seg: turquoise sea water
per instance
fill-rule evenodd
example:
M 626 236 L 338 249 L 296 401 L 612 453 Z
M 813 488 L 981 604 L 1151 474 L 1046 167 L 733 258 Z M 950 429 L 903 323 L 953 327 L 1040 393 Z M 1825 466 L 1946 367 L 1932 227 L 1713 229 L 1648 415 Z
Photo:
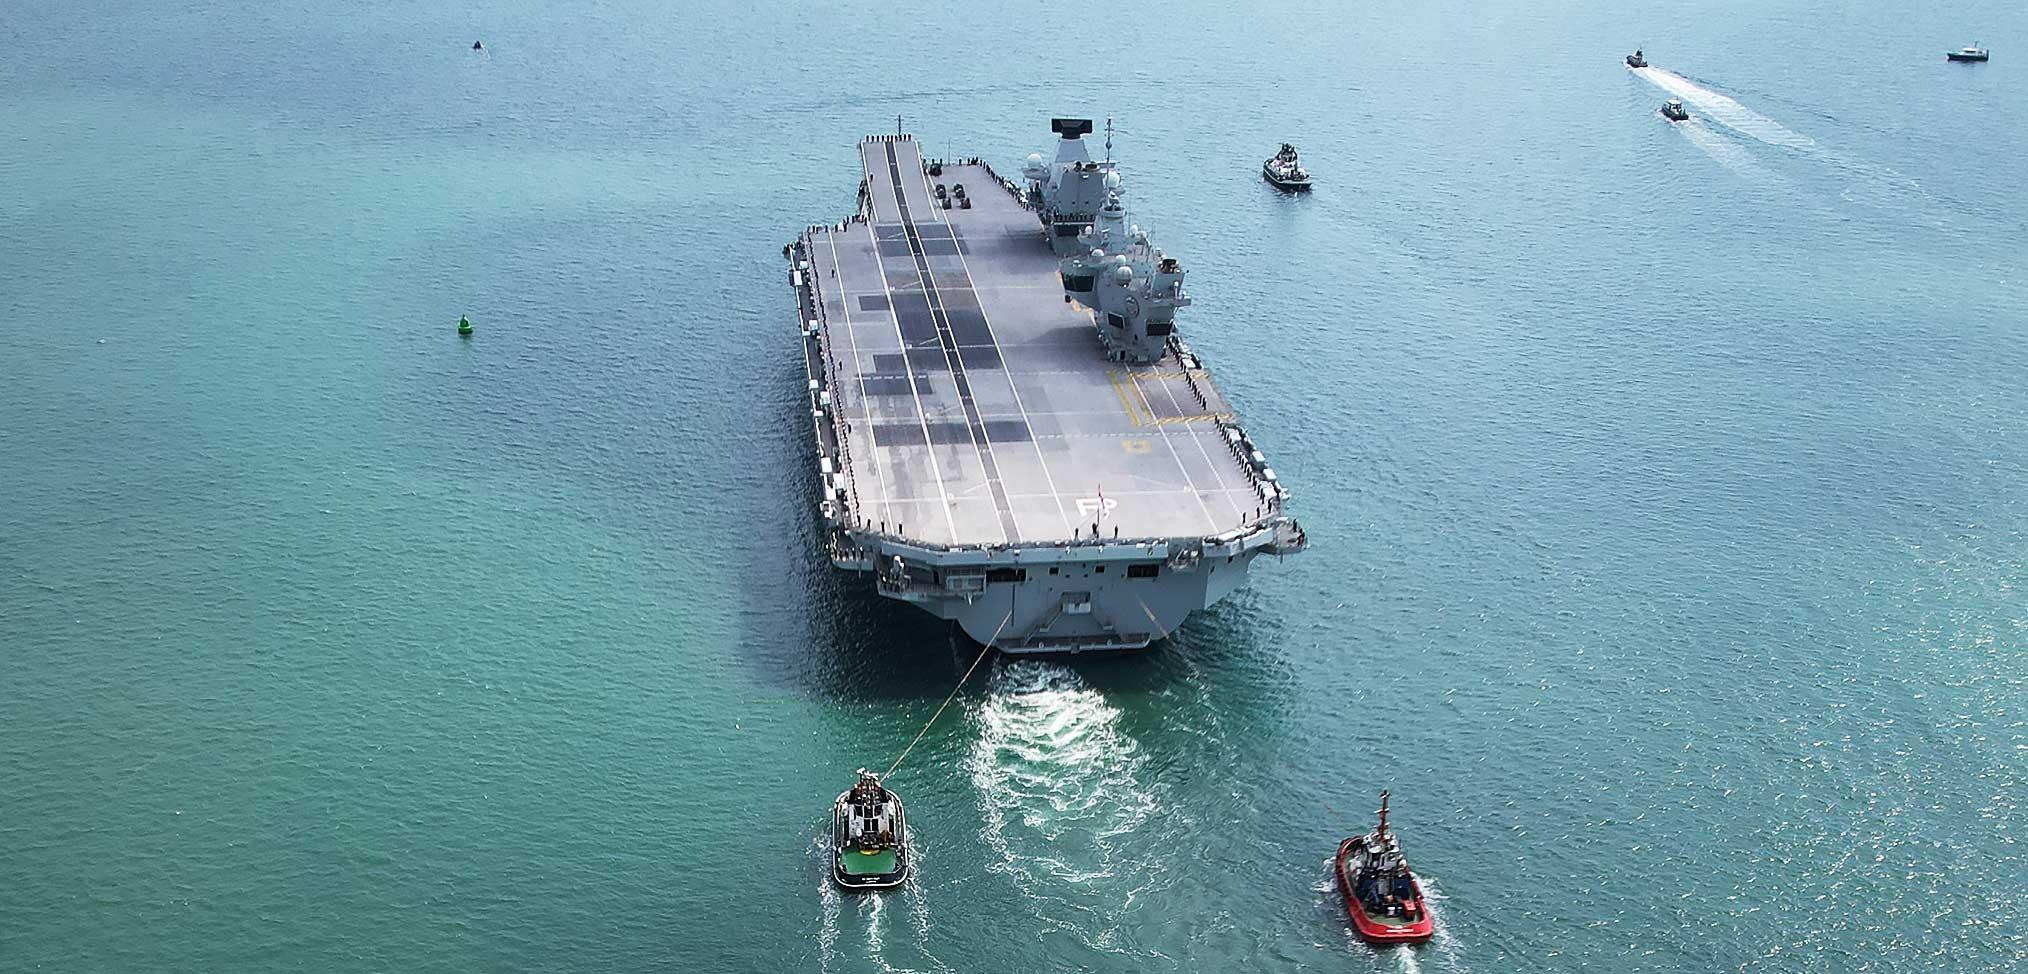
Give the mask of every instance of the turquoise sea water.
M 2028 883 L 2020 820 L 2028 747 L 2028 18 L 2018 4 L 1322 4 L 1293 19 L 1235 5 L 559 3 L 15 4 L 0 37 L 0 971 L 2007 971 L 2028 961 Z M 1113 115 L 1135 217 L 1194 268 L 1185 330 L 1286 476 L 1314 543 L 1147 654 L 1096 662 L 990 662 L 896 777 L 918 832 L 918 881 L 888 898 L 841 897 L 825 886 L 820 826 L 853 767 L 889 761 L 943 697 L 975 650 L 826 565 L 816 550 L 791 300 L 779 251 L 801 226 L 851 212 L 858 138 L 900 115 L 933 151 L 1013 163 L 1047 143 L 1050 114 Z M 1339 837 L 1366 826 L 1381 786 L 1440 906 L 1435 944 L 1375 953 L 1349 938 L 1324 863 Z M 1269 192 L 1257 162 L 1289 139 L 1322 181 L 1308 199 Z M 1989 65 L 1945 65 L 1941 52 L 1978 39 L 1996 52 Z M 1696 117 L 1673 127 L 1653 113 L 1672 94 Z M 1660 70 L 1634 75 L 1618 59 L 1640 44 Z

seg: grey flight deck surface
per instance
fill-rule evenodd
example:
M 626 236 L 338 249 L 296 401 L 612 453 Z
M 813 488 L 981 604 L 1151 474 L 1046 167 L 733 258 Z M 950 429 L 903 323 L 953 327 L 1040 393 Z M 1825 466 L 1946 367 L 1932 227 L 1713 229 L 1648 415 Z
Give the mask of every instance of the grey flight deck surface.
M 1097 257 L 1144 268 L 1146 275 L 1107 263 L 1130 307 L 1185 304 L 1179 263 L 1156 252 L 1139 230 L 1095 236 L 1096 193 L 1104 192 L 1115 225 L 1126 226 L 1112 164 L 1083 161 L 1082 124 L 1058 150 L 1063 182 L 1091 175 L 1092 202 L 1080 212 L 1068 189 L 1049 207 L 1051 175 L 1031 156 L 1028 189 L 1006 182 L 977 160 L 925 164 L 912 137 L 874 137 L 862 143 L 861 213 L 844 223 L 810 228 L 790 249 L 804 335 L 830 555 L 838 566 L 875 572 L 880 591 L 960 622 L 974 638 L 1012 652 L 1132 648 L 1168 634 L 1186 615 L 1237 588 L 1253 555 L 1301 550 L 1306 538 L 1282 511 L 1283 491 L 1198 361 L 1167 325 L 1107 316 L 1117 338 L 1105 339 L 1099 311 L 1071 299 L 1065 284 Z M 1051 233 L 1076 254 L 1060 261 Z

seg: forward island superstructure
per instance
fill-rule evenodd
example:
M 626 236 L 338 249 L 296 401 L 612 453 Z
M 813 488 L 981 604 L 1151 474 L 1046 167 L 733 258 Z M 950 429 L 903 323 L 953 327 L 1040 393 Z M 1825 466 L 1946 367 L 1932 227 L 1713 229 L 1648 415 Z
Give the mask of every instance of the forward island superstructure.
M 810 227 L 787 250 L 800 313 L 827 553 L 837 567 L 872 574 L 879 594 L 917 605 L 1005 652 L 1073 652 L 1144 647 L 1241 585 L 1254 558 L 1302 551 L 1307 535 L 1283 509 L 1289 494 L 1236 419 L 1202 363 L 1174 331 L 1176 311 L 1189 305 L 1183 267 L 1126 218 L 1120 174 L 1111 160 L 1093 160 L 1084 141 L 1090 120 L 1056 119 L 1054 159 L 1031 154 L 1017 184 L 977 159 L 926 161 L 909 135 L 870 137 L 859 144 L 863 172 L 857 214 L 838 224 Z

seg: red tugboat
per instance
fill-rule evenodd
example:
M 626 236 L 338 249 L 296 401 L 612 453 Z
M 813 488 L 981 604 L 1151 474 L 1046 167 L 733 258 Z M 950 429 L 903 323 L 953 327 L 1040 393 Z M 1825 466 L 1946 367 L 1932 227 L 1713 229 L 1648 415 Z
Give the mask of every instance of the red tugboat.
M 1343 840 L 1337 851 L 1335 862 L 1336 881 L 1355 929 L 1364 940 L 1376 945 L 1425 943 L 1432 937 L 1435 925 L 1419 882 L 1409 868 L 1395 835 L 1387 829 L 1389 792 L 1382 791 L 1378 826 L 1372 833 Z

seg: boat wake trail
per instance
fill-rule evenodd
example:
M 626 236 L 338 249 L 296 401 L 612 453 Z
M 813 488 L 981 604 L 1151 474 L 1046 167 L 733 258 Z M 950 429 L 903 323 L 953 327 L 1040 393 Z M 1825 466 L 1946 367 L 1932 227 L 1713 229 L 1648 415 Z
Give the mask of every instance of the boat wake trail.
M 818 934 L 819 970 L 828 974 L 836 957 L 836 945 L 839 933 L 842 897 L 829 876 L 830 859 L 828 839 L 821 838 L 813 842 L 812 857 L 819 865 L 817 882 L 821 909 L 821 920 Z
M 917 865 L 899 893 L 866 893 L 847 898 L 831 880 L 830 842 L 827 835 L 812 842 L 812 858 L 817 861 L 821 918 L 817 936 L 819 971 L 830 972 L 840 960 L 840 935 L 846 923 L 845 910 L 852 909 L 853 921 L 864 930 L 863 957 L 884 974 L 948 974 L 953 970 L 929 950 L 929 919 L 926 900 L 919 883 L 922 859 L 912 842 L 908 854 Z M 896 896 L 907 911 L 913 940 L 909 946 L 920 955 L 923 967 L 897 967 L 887 958 L 886 914 L 893 906 L 886 901 Z
M 1425 946 L 1375 946 L 1362 939 L 1344 915 L 1342 901 L 1331 872 L 1334 867 L 1334 858 L 1326 858 L 1322 864 L 1322 874 L 1311 888 L 1317 897 L 1316 902 L 1322 912 L 1333 919 L 1341 929 L 1344 943 L 1350 952 L 1370 958 L 1376 971 L 1399 971 L 1405 974 L 1421 974 L 1426 964 L 1438 971 L 1468 974 L 1470 969 L 1464 959 L 1460 944 L 1446 918 L 1445 894 L 1428 874 L 1419 874 L 1418 878 L 1430 907 L 1435 926 L 1432 940 Z
M 1814 163 L 1828 168 L 1844 181 L 1838 196 L 1841 201 L 1896 214 L 1939 229 L 1951 229 L 1978 215 L 1930 194 L 1920 182 L 1891 168 L 1843 156 L 1724 95 L 1665 70 L 1649 67 L 1629 70 L 1680 99 L 1696 110 L 1691 118 L 1673 126 L 1718 163 L 1735 173 L 1765 183 L 1789 185 L 1788 181 L 1756 159 L 1744 146 L 1704 123 L 1717 124 L 1758 142 L 1805 152 Z
M 1770 175 L 1742 146 L 1708 127 L 1697 116 L 1684 121 L 1675 123 L 1673 127 L 1720 165 L 1738 175 L 1757 180 L 1769 179 Z
M 1431 915 L 1435 922 L 1433 935 L 1430 945 L 1435 955 L 1442 960 L 1442 968 L 1448 971 L 1465 972 L 1469 970 L 1462 956 L 1461 945 L 1447 920 L 1445 904 L 1447 897 L 1434 879 L 1426 875 L 1419 875 L 1418 880 L 1429 903 Z
M 1817 145 L 1813 139 L 1789 129 L 1773 119 L 1754 111 L 1732 98 L 1709 89 L 1672 72 L 1651 66 L 1644 68 L 1629 68 L 1632 72 L 1684 102 L 1700 112 L 1702 116 L 1742 134 L 1767 144 L 1808 151 Z
M 1068 932 L 1095 950 L 1124 953 L 1115 942 L 1118 925 L 1138 896 L 1160 883 L 1160 855 L 1138 855 L 1135 847 L 1160 839 L 1136 832 L 1162 808 L 1147 777 L 1147 761 L 1135 740 L 1120 731 L 1120 712 L 1072 671 L 1058 664 L 1021 661 L 996 665 L 990 680 L 988 697 L 975 714 L 981 729 L 967 762 L 982 812 L 981 837 L 1001 860 L 988 868 L 1009 877 L 1051 928 Z M 1163 816 L 1164 829 L 1182 826 L 1172 812 Z

